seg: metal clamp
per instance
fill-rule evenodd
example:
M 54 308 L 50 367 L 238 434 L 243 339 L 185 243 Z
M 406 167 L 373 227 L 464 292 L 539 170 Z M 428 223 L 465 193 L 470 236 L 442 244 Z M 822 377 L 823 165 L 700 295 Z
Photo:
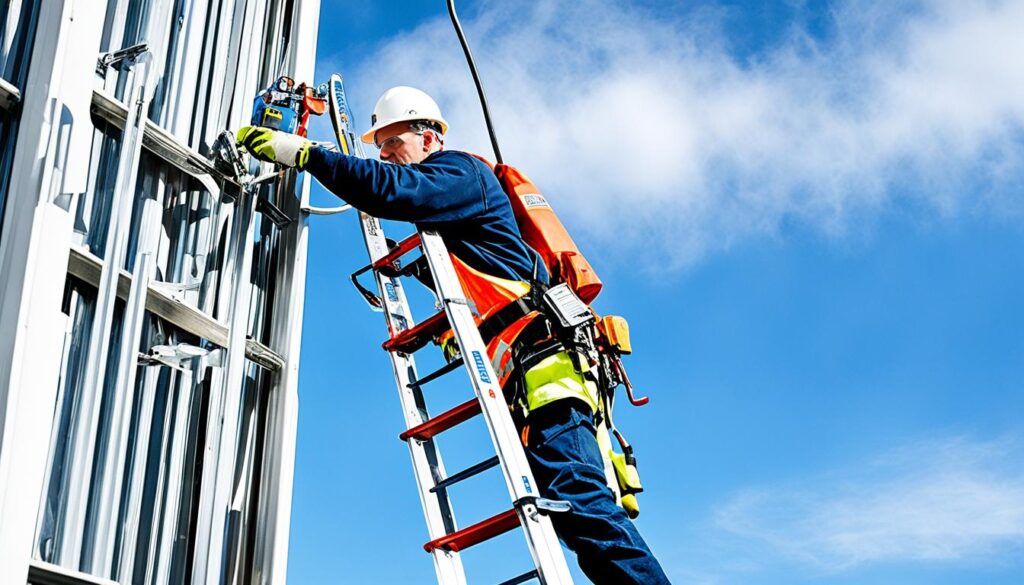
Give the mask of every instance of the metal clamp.
M 130 67 L 141 60 L 149 51 L 147 42 L 144 41 L 137 44 L 114 51 L 110 52 L 102 53 L 98 56 L 96 71 L 100 76 L 105 76 L 107 70 L 112 67 L 117 67 L 123 69 L 126 67 Z
M 547 515 L 551 513 L 564 513 L 572 511 L 572 503 L 562 500 L 555 500 L 539 497 L 528 497 L 520 499 L 517 505 L 531 521 L 538 521 L 540 514 Z
M 238 150 L 234 135 L 229 131 L 225 130 L 219 134 L 210 146 L 211 157 L 217 170 L 229 176 L 243 186 L 249 183 L 251 178 Z
M 138 363 L 142 366 L 154 366 L 169 367 L 177 370 L 184 371 L 192 366 L 195 360 L 206 357 L 209 361 L 209 365 L 216 367 L 223 365 L 223 350 L 219 348 L 213 350 L 185 343 L 179 343 L 172 345 L 155 345 L 150 348 L 148 353 L 138 353 Z

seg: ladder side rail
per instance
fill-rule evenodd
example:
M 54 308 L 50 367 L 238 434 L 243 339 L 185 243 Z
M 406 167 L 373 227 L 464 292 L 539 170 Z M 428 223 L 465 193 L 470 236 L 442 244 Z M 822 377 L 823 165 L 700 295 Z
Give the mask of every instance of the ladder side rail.
M 435 484 L 447 475 L 441 457 L 433 440 L 421 441 L 411 438 L 407 442 L 430 540 L 439 538 L 458 530 L 447 490 L 431 490 Z M 429 417 L 420 387 L 412 384 L 418 377 L 413 355 L 387 351 L 391 361 L 407 428 L 412 428 L 425 422 Z M 412 326 L 413 320 L 404 290 L 397 278 L 390 278 L 374 272 L 389 330 L 396 333 Z M 467 585 L 460 552 L 436 549 L 431 552 L 439 585 Z M 380 221 L 376 218 L 360 212 L 360 225 L 371 263 L 387 255 L 388 248 Z
M 420 231 L 422 246 L 435 282 L 436 291 L 446 313 L 463 356 L 463 360 L 477 398 L 480 402 L 490 435 L 499 459 L 508 490 L 518 515 L 541 582 L 547 585 L 564 585 L 573 583 L 559 542 L 549 517 L 538 511 L 534 501 L 539 497 L 534 478 L 510 413 L 488 356 L 465 293 L 458 279 L 446 247 L 440 236 L 434 231 Z

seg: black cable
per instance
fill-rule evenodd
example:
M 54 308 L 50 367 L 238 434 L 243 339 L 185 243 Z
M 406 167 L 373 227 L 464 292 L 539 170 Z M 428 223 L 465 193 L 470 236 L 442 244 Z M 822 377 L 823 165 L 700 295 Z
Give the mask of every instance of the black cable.
M 463 49 L 477 89 L 480 100 L 483 113 L 494 153 L 497 163 L 503 163 L 503 158 L 500 152 L 495 132 L 492 123 L 487 102 L 482 84 L 469 46 L 456 13 L 454 0 L 447 0 L 448 11 L 460 42 Z

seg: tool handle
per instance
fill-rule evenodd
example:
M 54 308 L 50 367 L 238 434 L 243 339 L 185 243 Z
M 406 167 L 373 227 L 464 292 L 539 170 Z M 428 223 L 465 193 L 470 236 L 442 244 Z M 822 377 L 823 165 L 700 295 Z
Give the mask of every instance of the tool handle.
M 632 405 L 637 406 L 641 406 L 646 405 L 649 401 L 649 397 L 645 396 L 637 398 L 634 395 L 633 389 L 623 364 L 620 359 L 616 357 L 614 363 L 622 380 L 627 392 L 627 396 Z

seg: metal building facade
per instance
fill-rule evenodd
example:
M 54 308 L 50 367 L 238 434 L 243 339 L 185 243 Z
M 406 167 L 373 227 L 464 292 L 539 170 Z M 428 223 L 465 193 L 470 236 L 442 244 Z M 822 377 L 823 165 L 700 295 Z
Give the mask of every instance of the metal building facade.
M 209 146 L 218 133 L 247 123 L 254 94 L 284 72 L 312 82 L 319 2 L 315 0 L 0 0 L 0 317 L 0 583 L 281 583 L 285 580 L 297 414 L 297 387 L 306 255 L 306 222 L 299 209 L 309 190 L 308 181 L 288 172 L 250 196 L 209 162 Z M 293 220 L 285 223 L 266 210 L 282 211 Z

